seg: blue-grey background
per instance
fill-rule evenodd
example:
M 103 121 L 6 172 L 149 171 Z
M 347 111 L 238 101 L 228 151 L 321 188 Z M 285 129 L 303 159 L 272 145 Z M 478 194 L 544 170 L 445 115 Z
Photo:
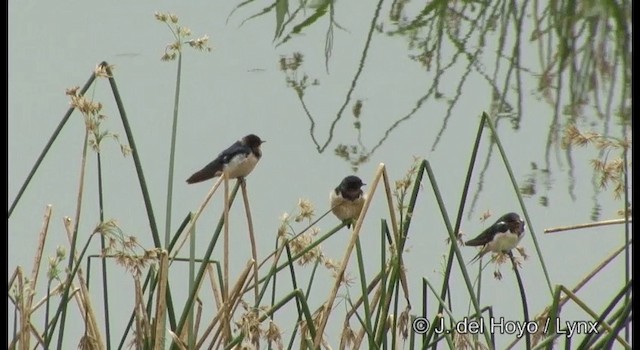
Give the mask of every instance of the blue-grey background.
M 335 29 L 328 75 L 324 57 L 326 17 L 278 48 L 272 40 L 275 26 L 274 13 L 241 24 L 243 20 L 269 4 L 246 6 L 229 17 L 235 3 L 146 1 L 124 2 L 71 1 L 60 2 L 9 2 L 9 206 L 70 102 L 64 89 L 84 84 L 96 65 L 103 60 L 111 63 L 140 153 L 159 228 L 164 238 L 166 188 L 176 68 L 176 62 L 161 62 L 160 57 L 173 38 L 165 25 L 154 18 L 154 11 L 177 13 L 181 24 L 190 28 L 194 38 L 207 34 L 214 51 L 207 53 L 184 49 L 173 207 L 172 233 L 185 215 L 199 206 L 212 183 L 187 186 L 183 180 L 237 139 L 252 132 L 268 141 L 263 146 L 264 156 L 248 180 L 259 258 L 271 252 L 282 212 L 294 213 L 299 197 L 313 201 L 318 216 L 328 210 L 328 193 L 352 168 L 332 153 L 337 143 L 357 144 L 351 108 L 356 99 L 362 99 L 362 141 L 370 150 L 394 122 L 409 113 L 435 76 L 410 58 L 405 38 L 374 33 L 362 76 L 325 152 L 318 153 L 309 136 L 309 122 L 277 61 L 298 51 L 304 55 L 303 71 L 321 84 L 307 88 L 304 101 L 316 119 L 316 136 L 322 145 L 357 69 L 375 5 L 367 2 L 337 2 L 336 19 L 346 30 Z M 591 147 L 571 151 L 574 170 L 571 176 L 565 153 L 556 143 L 551 149 L 549 177 L 538 179 L 538 194 L 524 199 L 553 283 L 572 287 L 624 241 L 622 225 L 545 235 L 542 229 L 590 221 L 595 201 L 601 208 L 600 219 L 617 218 L 624 202 L 614 199 L 611 190 L 595 194 L 590 160 L 599 156 Z M 392 181 L 402 178 L 416 156 L 430 160 L 452 222 L 457 209 L 481 112 L 491 110 L 491 91 L 483 77 L 473 73 L 467 78 L 438 146 L 431 150 L 466 64 L 454 65 L 440 86 L 443 99 L 430 99 L 410 118 L 399 125 L 356 174 L 369 184 L 379 163 L 384 163 Z M 44 256 L 54 256 L 56 245 L 68 246 L 62 218 L 74 218 L 84 130 L 83 118 L 77 111 L 63 130 L 9 221 L 9 275 L 19 266 L 30 272 L 45 205 L 54 205 Z M 531 71 L 523 74 L 523 114 L 517 131 L 505 118 L 497 127 L 517 180 L 521 185 L 532 172 L 531 162 L 545 169 L 545 146 L 554 109 L 535 92 L 541 70 L 535 45 L 522 45 L 522 65 Z M 420 313 L 421 277 L 440 285 L 444 255 L 448 250 L 446 230 L 429 184 L 425 179 L 414 216 L 405 259 L 414 313 Z M 131 156 L 124 158 L 115 142 L 105 141 L 102 146 L 106 217 L 116 219 L 125 234 L 136 235 L 144 247 L 153 247 Z M 489 150 L 489 133 L 484 135 L 461 230 L 468 240 L 490 224 L 478 221 L 482 212 L 490 209 L 495 218 L 508 211 L 522 212 L 502 161 L 494 149 L 474 210 L 468 217 L 470 201 L 479 189 L 479 171 Z M 492 279 L 490 267 L 484 275 L 483 304 L 493 304 L 495 315 L 518 321 L 522 314 L 516 281 L 509 267 L 502 266 L 503 280 Z M 109 267 L 111 282 L 112 343 L 118 341 L 133 303 L 131 276 L 113 262 Z M 531 318 L 552 302 L 529 231 L 521 243 L 530 255 L 521 272 L 526 286 Z M 619 257 L 578 294 L 593 309 L 599 312 L 622 286 L 625 262 Z M 379 268 L 379 218 L 388 218 L 382 188 L 378 188 L 361 235 L 372 273 Z M 83 244 L 98 223 L 96 159 L 93 153 L 88 162 L 79 239 Z M 236 275 L 250 257 L 242 208 L 238 201 L 231 215 L 232 276 Z M 105 104 L 102 113 L 109 117 L 102 126 L 126 140 L 107 80 L 101 79 L 86 94 Z M 458 269 L 454 268 L 451 290 L 457 318 L 465 315 L 468 296 Z M 210 234 L 223 205 L 218 193 L 199 221 L 198 235 Z M 606 127 L 587 111 L 585 119 L 577 121 L 580 128 L 621 136 L 621 127 L 612 120 Z M 340 260 L 349 237 L 345 229 L 322 245 L 325 256 Z M 186 295 L 186 267 L 176 267 L 172 281 L 175 305 L 181 305 Z M 323 269 L 311 298 L 313 309 L 328 296 L 331 274 Z M 64 343 L 74 347 L 82 335 L 81 317 L 69 317 Z M 330 345 L 336 348 L 343 318 L 338 316 L 325 330 Z M 586 314 L 570 303 L 562 311 L 567 320 L 589 319 Z M 480 59 L 488 67 L 498 59 L 494 44 L 488 44 Z M 292 313 L 279 313 L 276 320 L 286 334 L 294 325 Z M 338 223 L 330 215 L 317 225 L 324 233 Z M 93 305 L 100 310 L 102 294 L 95 278 Z M 34 300 L 41 300 L 45 285 L 42 272 Z M 498 348 L 510 343 L 514 336 L 498 336 Z M 198 236 L 200 255 L 209 237 Z M 477 252 L 472 248 L 462 248 L 467 260 Z M 213 299 L 204 299 L 204 309 L 213 310 Z M 449 57 L 456 52 L 450 44 L 442 53 Z M 547 207 L 538 203 L 542 194 L 550 199 Z M 93 239 L 92 252 L 99 253 L 98 239 Z M 351 286 L 351 296 L 359 295 L 359 285 Z M 388 24 L 384 5 L 380 22 Z M 574 181 L 573 199 L 568 189 Z M 10 315 L 8 331 L 14 326 Z

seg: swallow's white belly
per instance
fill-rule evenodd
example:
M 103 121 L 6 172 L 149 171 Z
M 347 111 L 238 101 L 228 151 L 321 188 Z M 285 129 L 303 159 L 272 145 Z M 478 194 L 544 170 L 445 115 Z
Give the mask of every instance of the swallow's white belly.
M 498 252 L 509 251 L 515 248 L 518 244 L 523 234 L 519 235 L 509 232 L 500 233 L 496 234 L 492 241 L 488 243 L 486 249 L 487 251 Z
M 255 167 L 259 159 L 255 157 L 254 153 L 250 153 L 247 155 L 238 155 L 234 157 L 225 165 L 224 170 L 230 179 L 247 176 Z
M 332 191 L 330 195 L 330 202 L 332 209 L 333 214 L 341 220 L 354 219 L 358 218 L 362 210 L 365 199 L 365 195 L 362 196 L 354 201 L 351 201 L 346 199 Z

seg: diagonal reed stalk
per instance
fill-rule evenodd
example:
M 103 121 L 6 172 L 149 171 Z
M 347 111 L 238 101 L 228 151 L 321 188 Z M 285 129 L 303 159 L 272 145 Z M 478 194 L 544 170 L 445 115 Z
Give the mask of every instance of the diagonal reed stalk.
M 222 319 L 227 312 L 232 313 L 234 311 L 226 311 L 235 308 L 238 304 L 238 302 L 242 295 L 241 292 L 247 282 L 250 271 L 253 267 L 253 263 L 249 261 L 241 272 L 239 277 L 230 293 L 229 302 L 225 302 L 220 305 L 219 311 L 207 327 L 203 333 L 203 335 L 194 348 L 201 348 L 209 334 L 210 334 L 218 323 L 222 323 Z M 222 340 L 219 336 L 227 325 L 221 324 L 217 329 L 217 331 L 212 340 L 211 345 Z
M 598 343 L 594 344 L 594 348 L 603 348 L 608 349 L 613 347 L 614 341 L 618 339 L 617 334 L 621 331 L 623 327 L 628 328 L 632 321 L 632 303 L 626 303 L 618 315 L 614 328 L 611 332 Z M 630 345 L 626 343 L 626 349 L 631 349 Z M 629 290 L 626 291 L 629 293 Z
M 140 160 L 132 133 L 126 114 L 111 68 L 108 63 L 103 61 L 98 66 L 80 92 L 80 96 L 84 95 L 95 79 L 97 71 L 104 71 L 108 78 L 113 95 L 120 114 L 124 129 L 130 146 L 132 150 L 132 154 L 147 211 L 147 215 L 151 228 L 152 236 L 156 247 L 160 246 L 157 229 L 149 195 L 144 177 Z M 9 216 L 15 206 L 24 189 L 27 185 L 54 141 L 75 108 L 70 108 L 65 115 L 37 161 L 21 190 L 9 213 Z M 70 256 L 70 262 L 74 255 L 77 230 L 79 222 L 79 211 L 84 180 L 84 171 L 85 165 L 81 166 L 81 177 L 79 185 L 78 206 L 76 213 L 75 228 L 75 232 L 72 240 Z M 62 342 L 66 312 L 62 310 L 61 329 L 58 341 L 58 347 L 61 347 Z M 88 133 L 86 133 L 85 138 L 82 164 L 86 163 L 86 148 Z M 68 299 L 68 294 L 63 295 L 63 305 Z M 109 326 L 107 322 L 106 327 L 108 333 Z M 66 287 L 64 293 L 69 293 Z M 72 270 L 70 265 L 68 270 Z
M 352 307 L 345 317 L 345 325 L 352 314 L 355 314 L 360 303 L 370 303 L 370 317 L 374 319 L 374 324 L 370 324 L 370 320 L 365 319 L 364 322 L 360 320 L 361 328 L 355 339 L 353 348 L 359 348 L 366 333 L 368 340 L 368 345 L 370 349 L 374 349 L 379 348 L 375 341 L 375 330 L 377 326 L 376 323 L 378 320 L 379 312 L 374 318 L 373 312 L 380 309 L 376 308 L 380 305 L 380 301 L 385 291 L 384 285 L 385 279 L 382 277 L 388 274 L 388 268 L 377 275 L 366 288 L 366 293 L 371 293 L 377 284 L 377 288 L 373 296 L 370 300 L 363 300 L 366 296 L 365 294 L 355 302 L 357 303 L 352 303 Z M 365 318 L 367 317 L 365 312 Z
M 313 346 L 315 348 L 319 348 L 328 319 L 331 310 L 336 297 L 337 292 L 340 286 L 352 251 L 354 247 L 363 223 L 363 221 L 381 177 L 385 171 L 385 167 L 384 164 L 380 164 L 375 174 L 366 199 L 363 206 L 361 213 L 356 223 L 349 243 L 345 251 L 343 259 L 341 261 L 341 265 L 336 275 L 334 285 L 327 299 L 322 307 L 324 312 L 318 323 L 318 330 L 315 336 Z M 394 211 L 392 207 L 390 211 Z
M 31 316 L 34 310 L 33 301 L 37 284 L 44 247 L 49 230 L 48 231 L 52 210 L 52 205 L 46 205 L 42 227 L 38 236 L 38 245 L 36 249 L 36 253 L 34 259 L 34 263 L 29 281 L 29 285 L 27 289 L 20 288 L 21 300 L 22 301 L 19 308 L 20 312 L 20 342 L 21 348 L 26 350 L 30 348 Z M 19 266 L 16 271 L 18 274 L 20 283 L 22 283 L 22 270 Z M 10 286 L 14 283 L 10 280 L 9 285 Z M 31 290 L 31 293 L 26 292 Z
M 248 228 L 248 233 L 251 246 L 251 253 L 254 264 L 254 274 L 253 272 L 254 281 L 255 303 L 258 304 L 259 297 L 258 280 L 258 267 L 257 263 L 258 259 L 257 254 L 257 246 L 254 231 L 252 217 L 250 209 L 247 190 L 246 185 L 246 181 L 242 181 L 241 186 L 243 197 L 243 201 L 245 209 Z
M 584 277 L 582 279 L 578 284 L 571 289 L 571 293 L 576 294 L 611 262 L 620 254 L 626 250 L 628 244 L 632 243 L 630 242 L 622 246 L 614 251 Z M 538 323 L 545 322 L 548 318 L 550 324 L 548 329 L 552 330 L 556 330 L 554 322 L 557 321 L 549 316 L 552 310 L 560 309 L 569 301 L 569 297 L 567 295 L 559 296 L 559 290 L 555 291 L 552 305 L 548 306 L 535 317 L 538 321 Z M 561 334 L 555 334 L 544 341 L 538 344 L 535 344 L 535 348 L 542 348 L 542 345 L 551 345 L 551 343 L 547 343 L 547 341 L 551 341 L 549 338 L 556 338 Z M 508 345 L 507 349 L 514 348 L 521 338 L 516 338 L 513 342 Z M 556 293 L 558 294 L 558 298 L 556 300 Z M 559 316 L 559 312 L 553 311 L 557 313 Z
M 619 302 L 627 293 L 631 289 L 632 283 L 627 283 L 616 295 L 595 322 L 599 325 L 599 324 L 606 323 L 605 319 L 613 309 Z M 601 333 L 588 332 L 582 340 L 578 348 L 593 348 L 596 341 L 605 335 Z M 609 333 L 610 336 L 618 333 L 619 329 L 616 331 L 617 326 L 614 326 L 614 331 Z M 623 311 L 630 303 L 623 302 Z M 624 320 L 624 317 L 618 317 L 616 321 Z M 609 344 L 606 348 L 611 348 L 613 344 Z M 610 319 L 609 323 L 612 323 Z M 624 313 L 619 314 L 623 315 Z
M 304 312 L 302 309 L 304 306 L 297 298 L 295 304 L 298 314 L 296 323 L 291 333 L 289 344 L 290 349 L 293 345 L 298 328 L 303 318 Z M 310 296 L 314 280 L 318 267 L 322 261 L 319 258 L 315 260 L 304 297 L 306 301 Z M 299 290 L 295 272 L 290 248 L 287 242 L 286 250 L 290 268 L 289 270 L 292 282 L 292 287 Z M 274 281 L 272 291 L 271 305 L 276 305 L 276 280 L 274 275 Z M 275 311 L 270 319 L 275 320 Z
M 449 234 L 449 239 L 451 244 L 449 260 L 452 262 L 452 256 L 455 255 L 461 271 L 466 287 L 471 299 L 476 315 L 481 315 L 481 309 L 467 271 L 465 263 L 457 243 L 457 236 L 452 227 L 437 184 L 429 162 L 425 160 L 426 169 L 433 191 L 446 227 Z M 448 289 L 448 280 L 450 272 L 449 262 L 446 270 L 441 295 L 446 297 L 446 289 Z M 483 334 L 485 338 L 486 344 L 490 344 L 491 340 L 488 332 L 484 332 Z M 426 341 L 428 342 L 433 334 L 434 329 L 432 327 L 427 334 Z M 441 303 L 438 310 L 440 311 L 444 304 Z M 462 213 L 460 212 L 457 216 L 461 217 Z M 444 300 L 444 298 L 439 299 Z
M 85 328 L 85 336 L 89 336 L 92 341 L 95 342 L 94 346 L 99 349 L 104 349 L 104 345 L 102 339 L 99 329 L 97 319 L 93 310 L 93 306 L 90 300 L 90 296 L 88 288 L 88 284 L 84 278 L 82 269 L 78 268 L 76 275 L 79 283 L 79 292 L 75 298 L 78 304 L 79 311 L 84 318 Z M 72 242 L 73 232 L 78 232 L 74 228 L 70 220 L 65 220 L 65 227 L 68 239 Z M 76 253 L 73 257 L 75 265 L 79 266 L 81 265 Z
M 317 239 L 302 250 L 291 257 L 290 261 L 293 262 L 297 260 L 329 238 L 345 226 L 345 224 L 341 223 L 336 227 Z M 320 220 L 318 219 L 312 223 L 291 238 L 287 239 L 283 245 L 281 245 L 279 249 L 272 253 L 259 264 L 259 268 L 262 266 L 273 256 L 279 257 L 279 256 L 285 248 L 287 243 L 295 239 L 302 234 L 318 221 Z M 265 276 L 259 279 L 259 283 L 263 283 L 270 280 L 276 273 L 286 268 L 290 265 L 290 262 L 284 262 L 280 265 L 277 265 L 278 258 L 274 259 L 274 264 L 270 272 Z M 247 287 L 249 289 L 255 288 L 252 284 Z M 261 293 L 261 300 L 266 285 Z
M 177 255 L 189 237 L 198 219 L 202 213 L 204 209 L 208 204 L 213 195 L 217 189 L 224 180 L 224 177 L 219 177 L 213 185 L 210 190 L 205 197 L 203 201 L 199 207 L 193 215 L 191 215 L 189 223 L 179 231 L 177 236 L 173 239 L 174 241 L 182 237 L 181 243 L 177 243 L 177 247 L 168 249 L 173 252 L 170 258 L 170 265 L 176 260 Z
M 559 329 L 556 322 L 559 318 L 560 307 L 559 302 L 561 298 L 559 294 L 563 293 L 591 317 L 595 321 L 600 319 L 599 315 L 571 291 L 562 285 L 557 285 L 552 306 L 549 313 L 550 323 L 549 329 L 552 331 Z M 619 343 L 626 348 L 630 350 L 631 346 L 623 339 L 618 335 L 608 323 L 603 320 L 597 325 L 612 334 Z M 538 346 L 546 345 L 549 347 L 553 344 L 544 342 Z M 627 289 L 630 285 L 626 285 L 623 289 L 623 293 L 626 293 Z M 549 338 L 555 338 L 563 333 L 559 333 Z M 626 306 L 631 304 L 626 304 Z
M 143 170 L 139 154 L 123 103 L 111 68 L 107 62 L 103 61 L 100 65 L 105 69 L 110 85 L 121 119 L 128 143 L 131 149 L 131 153 L 136 171 L 146 210 L 153 241 L 156 248 L 161 248 L 161 243 L 155 217 L 152 206 L 152 203 Z
M 318 333 L 318 332 L 313 325 L 313 320 L 303 292 L 298 289 L 296 289 L 283 298 L 281 301 L 274 305 L 261 316 L 257 321 L 262 322 L 273 315 L 275 312 L 285 305 L 290 301 L 295 298 L 302 306 L 303 313 L 305 317 L 306 324 L 309 330 L 309 333 L 312 338 L 316 338 Z M 227 350 L 233 349 L 233 347 L 237 345 L 243 340 L 244 336 L 243 334 L 240 334 L 229 343 L 224 349 Z
M 27 187 L 50 149 L 69 119 L 71 115 L 75 110 L 75 106 L 71 106 L 64 115 L 37 159 L 20 189 L 17 194 L 8 211 L 8 218 L 10 218 L 13 211 L 19 202 Z M 96 77 L 96 73 L 94 71 L 80 90 L 79 96 L 83 96 L 93 83 Z
M 207 269 L 208 263 L 204 263 L 209 261 L 221 232 L 225 221 L 223 213 L 222 219 L 220 219 L 207 248 L 202 258 L 205 262 L 201 263 L 196 276 L 194 285 L 199 286 L 203 280 L 204 275 Z M 175 329 L 175 334 L 181 334 L 185 325 L 188 312 L 193 306 L 198 288 L 196 287 L 195 289 L 189 292 L 189 295 L 182 310 L 183 310 L 178 323 Z M 229 201 L 226 205 L 231 206 L 234 199 L 239 188 L 239 184 L 237 182 L 228 198 L 225 196 L 225 201 Z M 170 348 L 175 349 L 177 345 L 174 339 Z
M 408 289 L 402 255 L 406 238 L 405 233 L 401 237 L 395 217 L 395 208 L 391 194 L 391 187 L 389 183 L 388 177 L 385 169 L 383 173 L 384 186 L 392 224 L 393 234 L 390 234 L 388 227 L 385 221 L 382 222 L 382 227 L 385 237 L 390 237 L 389 241 L 392 248 L 391 268 L 389 275 L 388 291 L 385 295 L 381 309 L 383 315 L 388 315 L 391 302 L 391 298 L 394 297 L 394 312 L 393 314 L 397 316 L 398 288 L 402 286 L 405 297 L 409 310 L 411 306 L 409 299 Z M 384 323 L 380 322 L 377 329 L 376 342 L 380 345 L 383 337 L 386 336 L 383 328 Z M 397 317 L 395 317 L 394 316 L 391 328 L 395 330 Z M 392 332 L 392 344 L 395 344 L 395 336 L 396 332 Z
M 179 321 L 172 324 L 173 348 L 199 348 L 213 334 L 212 347 L 216 345 L 231 348 L 241 342 L 247 334 L 231 334 L 232 318 L 244 295 L 253 290 L 255 301 L 254 306 L 258 308 L 270 282 L 273 281 L 271 308 L 260 316 L 261 323 L 290 301 L 295 302 L 299 320 L 304 319 L 310 333 L 301 341 L 319 347 L 354 246 L 356 250 L 361 295 L 357 300 L 347 299 L 350 308 L 345 319 L 345 330 L 349 320 L 355 316 L 361 327 L 357 345 L 368 335 L 368 349 L 386 348 L 390 344 L 393 349 L 400 343 L 396 333 L 400 325 L 398 315 L 402 316 L 399 300 L 403 295 L 410 309 L 409 293 L 402 255 L 422 178 L 426 171 L 452 242 L 442 293 L 436 293 L 432 285 L 424 278 L 424 286 L 428 286 L 439 303 L 439 307 L 449 313 L 453 310 L 448 282 L 454 257 L 458 259 L 477 316 L 491 307 L 481 309 L 468 280 L 456 239 L 477 150 L 474 148 L 456 224 L 452 229 L 429 162 L 425 160 L 420 163 L 407 213 L 400 212 L 401 220 L 398 226 L 389 181 L 384 163 L 378 167 L 365 206 L 352 232 L 350 243 L 346 250 L 329 297 L 320 308 L 315 324 L 307 302 L 320 260 L 316 260 L 305 294 L 300 290 L 294 268 L 294 262 L 342 228 L 342 224 L 316 240 L 302 252 L 292 254 L 288 243 L 307 229 L 276 246 L 273 252 L 259 264 L 247 189 L 244 182 L 238 181 L 231 194 L 225 176 L 216 182 L 195 214 L 179 228 L 172 242 L 168 244 L 168 252 L 161 253 L 160 268 L 156 276 L 150 273 L 143 285 L 136 279 L 136 308 L 135 317 L 138 332 L 145 332 L 146 342 L 138 345 L 151 348 L 164 346 L 164 319 L 171 304 L 168 276 L 170 265 L 175 261 L 182 246 L 187 239 L 191 239 L 189 295 Z M 79 255 L 75 251 L 83 190 L 87 139 L 85 135 L 75 226 L 67 223 L 72 243 L 69 264 L 68 284 L 58 286 L 64 297 L 42 340 L 44 347 L 48 347 L 56 328 L 56 322 L 61 321 L 57 347 L 61 347 L 67 306 L 72 297 L 77 301 L 84 317 L 88 335 L 100 338 L 100 332 L 89 301 L 88 280 L 84 281 L 79 261 L 84 257 L 92 235 Z M 601 314 L 596 314 L 572 292 L 562 286 L 558 286 L 550 313 L 557 316 L 563 303 L 571 299 L 602 324 L 606 334 L 583 339 L 585 346 L 605 346 L 615 341 L 624 346 L 629 346 L 618 334 L 628 323 L 630 301 L 628 283 Z M 381 177 L 390 213 L 390 228 L 385 220 L 381 220 L 382 265 L 379 273 L 368 282 L 365 272 L 365 261 L 359 239 L 363 221 Z M 252 256 L 238 280 L 230 283 L 229 266 L 229 210 L 239 188 L 242 188 Z M 195 241 L 193 232 L 198 218 L 221 182 L 225 181 L 224 211 L 203 259 L 196 259 L 193 250 Z M 201 335 L 199 331 L 201 303 L 194 320 L 196 298 L 202 285 L 204 273 L 208 273 L 216 299 L 218 313 Z M 276 303 L 275 282 L 278 272 L 288 267 L 295 292 Z M 18 334 L 22 345 L 34 328 L 27 319 L 34 310 L 31 296 L 29 301 L 16 302 L 23 317 Z M 223 227 L 224 231 L 224 258 L 222 264 L 209 260 Z M 489 123 L 495 139 L 499 142 L 494 128 L 483 113 L 476 142 L 477 146 L 485 122 Z M 422 347 L 436 345 L 443 336 L 432 339 L 432 334 L 423 338 Z M 152 295 L 156 292 L 155 321 L 150 322 Z M 272 260 L 268 273 L 264 276 L 259 276 L 259 268 Z M 512 181 L 514 177 L 502 148 L 498 146 Z M 141 170 L 138 175 L 146 202 L 148 196 Z M 526 300 L 523 295 L 524 321 L 529 321 Z M 151 285 L 146 306 L 143 301 L 144 289 Z M 73 292 L 73 280 L 77 277 L 80 283 L 77 294 Z M 389 245 L 392 253 L 387 267 L 385 251 Z M 212 263 L 217 265 L 219 282 L 214 278 Z M 612 313 L 623 296 L 629 300 Z M 149 203 L 147 208 L 150 224 L 154 216 Z M 31 284 L 35 288 L 37 273 L 35 265 Z M 487 347 L 496 344 L 485 334 Z M 279 262 L 282 252 L 287 252 L 286 262 Z M 452 337 L 444 336 L 448 345 L 453 346 Z M 38 262 L 42 253 L 43 240 L 38 249 Z M 516 275 L 522 293 L 522 282 L 516 268 Z M 99 169 L 99 191 L 102 195 L 101 173 Z M 289 344 L 292 345 L 298 325 L 296 325 Z M 624 248 L 628 253 L 631 243 L 630 238 Z M 114 80 L 112 89 L 119 100 Z M 108 257 L 102 256 L 103 270 Z M 174 311 L 168 311 L 169 318 L 175 317 Z M 195 263 L 201 264 L 196 274 Z M 410 345 L 415 346 L 413 333 Z M 527 336 L 527 348 L 532 347 Z M 627 232 L 630 219 L 625 221 Z M 548 275 L 541 259 L 548 283 Z M 107 321 L 107 345 L 109 326 Z M 48 303 L 48 297 L 42 300 Z
M 467 195 L 481 139 L 485 122 L 485 118 L 484 117 L 480 120 L 474 144 L 472 150 L 470 160 L 458 210 L 458 214 L 455 225 L 454 232 L 456 236 L 459 231 Z M 450 274 L 453 266 L 454 250 L 454 237 L 449 236 L 452 243 L 449 251 L 440 295 L 440 299 L 444 300 L 446 298 L 448 290 Z M 427 165 L 427 161 L 423 161 L 418 171 L 417 179 L 414 188 L 420 185 L 422 177 Z M 440 319 L 444 305 L 445 304 L 439 304 L 437 312 L 431 324 L 437 324 Z M 430 328 L 426 335 L 422 338 L 423 347 L 429 342 L 434 333 L 433 332 L 434 328 Z M 473 294 L 471 294 L 472 301 L 474 298 Z M 461 269 L 465 269 L 463 264 Z M 422 297 L 426 299 L 426 295 Z M 475 301 L 479 304 L 478 300 Z
M 532 239 L 546 280 L 549 291 L 553 296 L 553 290 L 552 285 L 544 259 L 540 247 L 538 243 L 536 234 L 527 210 L 524 204 L 524 201 L 520 192 L 519 187 L 512 170 L 506 153 L 503 147 L 498 134 L 492 122 L 491 122 L 487 113 L 483 113 L 482 119 L 487 121 L 486 124 L 491 129 L 492 135 L 501 156 L 510 179 L 514 190 L 528 225 L 528 229 L 531 234 Z
M 424 284 L 425 282 L 438 302 L 439 305 L 442 309 L 449 317 L 453 323 L 457 322 L 454 316 L 452 311 L 446 306 L 447 302 L 439 296 L 433 285 L 425 278 L 423 278 Z M 429 327 L 429 332 L 434 332 L 438 331 L 440 337 L 445 337 L 448 343 L 452 343 L 450 332 L 445 332 L 447 331 L 438 327 L 442 323 L 431 323 L 432 327 Z M 424 343 L 421 348 L 424 349 L 431 343 Z M 477 313 L 472 316 L 477 316 L 481 315 L 481 312 Z M 434 347 L 435 347 L 437 339 L 433 343 Z M 441 315 L 437 320 L 442 319 Z M 428 336 L 427 339 L 431 339 Z M 487 344 L 492 344 L 488 342 Z
M 76 249 L 78 229 L 79 225 L 82 205 L 82 201 L 84 189 L 84 178 L 85 174 L 88 148 L 89 132 L 88 127 L 85 127 L 85 133 L 83 143 L 81 158 L 80 172 L 78 186 L 78 191 L 76 203 L 75 223 L 73 227 L 73 233 L 71 234 L 71 238 L 69 258 L 67 269 L 71 271 L 74 264 L 74 259 L 76 259 Z M 65 328 L 65 324 L 67 313 L 67 308 L 63 307 L 61 311 L 61 319 L 57 345 L 58 349 L 62 348 Z M 69 289 L 66 288 L 62 297 L 61 306 L 66 304 L 69 298 L 68 293 Z M 76 275 L 67 275 L 67 283 L 71 284 L 72 279 Z
M 545 234 L 549 233 L 553 233 L 565 231 L 570 231 L 578 229 L 589 228 L 604 226 L 610 225 L 621 224 L 632 223 L 632 218 L 630 217 L 627 219 L 618 219 L 604 220 L 596 222 L 592 222 L 588 223 L 571 225 L 568 226 L 556 227 L 543 230 Z

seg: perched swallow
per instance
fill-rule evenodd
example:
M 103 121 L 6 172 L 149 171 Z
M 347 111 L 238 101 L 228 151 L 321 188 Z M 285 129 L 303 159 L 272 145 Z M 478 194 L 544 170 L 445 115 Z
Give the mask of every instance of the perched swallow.
M 249 174 L 254 168 L 262 155 L 260 148 L 261 144 L 265 142 L 254 134 L 250 134 L 237 141 L 228 148 L 220 153 L 215 159 L 203 168 L 192 175 L 185 181 L 189 184 L 198 183 L 221 175 L 224 171 L 230 179 L 237 178 L 243 178 Z
M 482 246 L 480 252 L 469 262 L 472 263 L 479 259 L 488 252 L 502 252 L 507 253 L 517 246 L 524 234 L 525 228 L 525 222 L 515 213 L 508 213 L 499 218 L 496 222 L 486 229 L 477 237 L 466 242 L 465 245 L 470 246 Z
M 347 221 L 347 227 L 351 228 L 353 221 L 357 220 L 363 207 L 366 197 L 361 188 L 361 187 L 365 185 L 359 177 L 355 176 L 347 176 L 342 181 L 330 194 L 330 203 L 333 214 L 339 219 L 343 221 Z

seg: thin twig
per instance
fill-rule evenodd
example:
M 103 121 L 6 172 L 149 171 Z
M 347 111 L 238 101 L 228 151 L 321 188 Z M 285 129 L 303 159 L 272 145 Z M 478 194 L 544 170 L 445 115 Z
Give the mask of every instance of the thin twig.
M 85 133 L 83 143 L 83 151 L 82 149 L 80 172 L 78 184 L 78 191 L 76 199 L 75 225 L 71 237 L 69 260 L 67 268 L 70 272 L 73 267 L 73 263 L 76 256 L 77 232 L 81 216 L 82 202 L 84 187 L 86 166 L 88 147 L 89 129 L 85 127 Z M 68 302 L 69 298 L 68 294 L 64 294 L 69 291 L 65 288 L 62 298 L 61 304 L 65 306 L 61 310 L 60 324 L 57 347 L 62 348 L 67 312 L 66 303 Z M 72 275 L 68 275 L 68 282 L 71 284 L 73 277 Z M 65 223 L 69 221 L 70 220 L 65 220 Z
M 225 301 L 218 310 L 218 311 L 210 323 L 204 331 L 201 338 L 196 345 L 195 349 L 200 349 L 203 345 L 204 342 L 216 325 L 222 316 L 228 313 L 228 310 L 231 309 L 231 305 L 237 304 L 237 300 L 241 297 L 244 284 L 245 284 L 248 278 L 247 278 L 255 262 L 253 260 L 248 262 L 239 277 L 229 297 L 229 302 Z M 216 333 L 217 334 L 225 329 L 227 325 L 221 325 Z M 211 343 L 215 343 L 217 336 L 216 334 Z
M 94 344 L 100 350 L 104 350 L 104 345 L 101 334 L 99 330 L 97 319 L 91 302 L 90 295 L 85 278 L 84 277 L 78 258 L 77 251 L 73 255 L 75 256 L 70 256 L 74 265 L 78 266 L 76 275 L 79 282 L 79 288 L 80 290 L 76 298 L 81 313 L 85 320 L 89 333 L 93 340 Z M 64 224 L 69 241 L 72 242 L 75 235 L 77 235 L 77 229 L 73 224 L 69 218 L 65 218 L 68 220 L 64 220 Z M 68 282 L 71 283 L 72 279 Z
M 206 195 L 204 200 L 200 206 L 193 215 L 193 216 L 189 223 L 180 234 L 181 237 L 185 233 L 187 234 L 183 236 L 181 241 L 175 249 L 170 259 L 170 265 L 172 264 L 176 256 L 182 247 L 185 243 L 191 233 L 193 227 L 197 221 L 202 212 L 219 186 L 223 179 L 221 176 L 214 184 L 210 190 Z
M 610 263 L 616 257 L 625 250 L 627 244 L 625 244 L 619 248 L 610 254 L 610 255 L 588 274 L 577 284 L 570 291 L 575 294 Z M 542 312 L 538 314 L 535 318 L 536 319 L 547 317 L 550 310 L 551 306 L 547 306 Z M 570 299 L 566 294 L 560 298 L 559 303 L 559 308 L 560 310 L 563 306 Z M 514 347 L 521 339 L 516 337 L 516 339 L 505 348 L 510 349 Z M 631 242 L 630 240 L 629 244 L 630 246 Z
M 255 302 L 256 306 L 259 302 L 259 293 L 258 282 L 259 278 L 258 271 L 257 245 L 256 244 L 251 214 L 246 186 L 246 181 L 241 181 L 241 187 L 242 191 L 245 210 L 247 218 L 248 232 L 251 245 L 251 249 L 252 257 L 255 263 L 254 266 L 254 272 L 253 274 L 254 280 Z
M 32 328 L 30 317 L 32 313 L 33 300 L 37 284 L 44 246 L 46 240 L 52 209 L 52 205 L 48 204 L 46 208 L 42 227 L 39 235 L 37 248 L 31 275 L 29 290 L 32 291 L 29 295 L 22 295 L 23 300 L 22 304 L 21 327 L 21 346 L 25 349 L 30 349 L 30 339 L 29 332 L 26 328 L 29 324 Z
M 595 227 L 610 225 L 619 224 L 623 224 L 627 221 L 624 219 L 613 219 L 609 220 L 606 220 L 595 222 L 566 226 L 562 226 L 558 227 L 545 229 L 543 233 L 551 233 L 579 229 Z M 629 223 L 632 223 L 632 217 L 629 218 Z

